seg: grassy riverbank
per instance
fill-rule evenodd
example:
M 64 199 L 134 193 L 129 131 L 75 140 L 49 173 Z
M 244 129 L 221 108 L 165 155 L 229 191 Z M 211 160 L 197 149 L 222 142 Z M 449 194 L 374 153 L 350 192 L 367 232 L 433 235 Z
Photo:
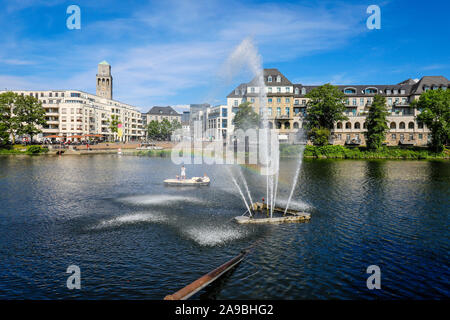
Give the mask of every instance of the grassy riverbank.
M 142 150 L 134 152 L 133 154 L 138 156 L 142 156 L 161 157 L 170 157 L 171 155 L 172 150 L 170 149 L 164 149 L 162 150 Z
M 430 159 L 450 159 L 450 151 L 448 148 L 441 153 L 435 153 L 426 148 L 421 148 L 417 147 L 411 148 L 389 147 L 385 147 L 377 151 L 369 151 L 366 147 L 348 148 L 343 146 L 335 145 L 322 146 L 322 147 L 309 145 L 305 147 L 304 153 L 304 157 L 309 158 L 349 159 L 405 159 L 409 160 Z M 288 145 L 284 144 L 280 146 L 280 155 L 283 157 L 293 157 L 298 156 L 301 147 L 297 145 Z
M 0 155 L 5 155 L 24 154 L 33 155 L 40 154 L 44 154 L 48 152 L 48 148 L 43 148 L 39 145 L 32 145 L 28 146 L 18 145 L 13 145 L 15 146 L 11 146 L 4 148 L 0 148 Z

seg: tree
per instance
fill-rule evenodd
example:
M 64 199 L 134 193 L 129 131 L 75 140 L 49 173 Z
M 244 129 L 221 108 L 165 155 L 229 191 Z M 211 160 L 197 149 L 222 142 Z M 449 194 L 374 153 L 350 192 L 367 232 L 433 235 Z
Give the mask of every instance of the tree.
M 422 112 L 417 116 L 417 120 L 425 124 L 431 131 L 432 138 L 431 143 L 432 151 L 439 152 L 443 151 L 445 144 L 450 140 L 450 89 L 444 90 L 440 88 L 436 90 L 430 90 L 421 94 L 420 98 L 412 103 L 412 105 L 418 108 Z
M 169 140 L 171 132 L 172 132 L 172 127 L 170 121 L 164 118 L 160 124 L 160 136 L 165 140 Z
M 250 128 L 256 128 L 258 127 L 260 122 L 260 118 L 259 116 L 253 109 L 250 102 L 245 102 L 241 104 L 240 104 L 238 108 L 238 110 L 234 118 L 234 123 L 235 129 L 241 129 L 245 131 Z
M 327 145 L 330 134 L 330 130 L 326 128 L 322 127 L 318 127 L 320 128 L 311 128 L 308 134 L 309 139 L 313 142 L 314 145 L 321 146 Z
M 161 129 L 160 128 L 160 124 L 158 121 L 154 120 L 151 120 L 147 127 L 147 135 L 149 138 L 154 140 L 160 138 Z
M 9 143 L 9 135 L 10 135 L 7 129 L 8 129 L 6 125 L 4 123 L 0 122 L 0 148 L 3 147 Z
M 11 92 L 7 92 L 0 94 L 0 124 L 2 128 L 2 132 L 8 132 L 8 136 L 11 135 L 13 144 L 15 143 L 15 135 L 19 127 L 19 123 L 17 115 L 14 114 L 13 109 L 14 111 L 14 106 L 19 95 L 15 93 Z
M 171 124 L 171 128 L 172 132 L 178 129 L 181 129 L 182 127 L 181 123 L 177 120 L 175 120 L 177 119 L 173 120 Z
M 111 115 L 111 121 L 109 123 L 109 128 L 114 135 L 118 133 L 118 125 L 122 123 L 121 122 L 118 115 Z
M 320 128 L 333 129 L 335 122 L 348 119 L 343 113 L 346 109 L 344 102 L 344 98 L 345 96 L 337 87 L 330 84 L 325 84 L 314 89 L 305 95 L 309 99 L 306 119 L 307 125 L 309 129 L 316 128 Z
M 29 135 L 31 143 L 33 140 L 33 136 L 43 131 L 38 127 L 47 125 L 45 118 L 45 111 L 41 103 L 37 98 L 30 96 L 22 96 L 18 95 L 16 98 L 14 112 L 17 116 L 18 125 L 17 132 L 18 134 Z
M 380 148 L 384 142 L 386 133 L 389 129 L 387 123 L 388 123 L 387 119 L 388 113 L 386 105 L 386 98 L 378 94 L 374 96 L 373 104 L 370 107 L 368 115 L 366 119 L 367 131 L 365 134 L 366 138 L 366 144 L 368 149 L 375 150 Z

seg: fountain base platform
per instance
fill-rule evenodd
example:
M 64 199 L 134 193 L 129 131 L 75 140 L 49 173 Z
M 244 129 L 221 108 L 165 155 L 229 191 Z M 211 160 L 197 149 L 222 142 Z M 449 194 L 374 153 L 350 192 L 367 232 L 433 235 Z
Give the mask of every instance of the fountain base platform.
M 271 207 L 264 203 L 257 202 L 252 204 L 252 210 L 251 214 L 247 216 L 246 214 L 233 218 L 237 223 L 244 224 L 272 223 L 281 223 L 304 222 L 310 220 L 311 216 L 309 213 L 297 211 L 297 210 L 288 209 L 285 214 L 285 208 L 277 207 L 273 207 L 272 218 L 270 215 Z

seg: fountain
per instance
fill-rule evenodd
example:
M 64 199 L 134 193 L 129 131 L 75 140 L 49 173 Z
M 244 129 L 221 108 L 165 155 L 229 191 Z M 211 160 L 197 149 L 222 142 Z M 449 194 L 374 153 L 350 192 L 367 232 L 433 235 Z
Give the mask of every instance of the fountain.
M 230 79 L 243 69 L 249 69 L 256 80 L 259 91 L 259 108 L 262 118 L 259 139 L 260 161 L 263 167 L 267 169 L 265 173 L 266 177 L 266 203 L 253 202 L 247 182 L 240 170 L 240 176 L 247 191 L 250 202 L 250 207 L 244 195 L 235 178 L 230 171 L 231 177 L 241 196 L 247 208 L 250 217 L 237 217 L 236 220 L 241 223 L 251 223 L 249 218 L 253 217 L 255 212 L 263 212 L 265 209 L 269 217 L 262 219 L 252 219 L 261 222 L 281 222 L 307 220 L 310 218 L 309 214 L 288 209 L 296 186 L 301 166 L 304 146 L 301 148 L 300 157 L 287 204 L 285 208 L 276 207 L 276 202 L 278 190 L 279 168 L 279 152 L 278 139 L 275 144 L 272 136 L 275 132 L 269 132 L 269 127 L 267 98 L 262 59 L 250 38 L 246 38 L 235 49 L 227 60 L 225 67 L 225 73 Z M 269 165 L 276 167 L 274 172 L 268 172 Z M 278 215 L 282 211 L 283 217 L 274 217 L 275 211 Z

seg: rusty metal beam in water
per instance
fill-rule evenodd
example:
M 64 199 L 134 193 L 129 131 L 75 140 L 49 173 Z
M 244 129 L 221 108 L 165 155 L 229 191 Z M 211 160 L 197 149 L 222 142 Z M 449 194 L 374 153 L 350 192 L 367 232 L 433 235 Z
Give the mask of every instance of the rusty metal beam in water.
M 190 284 L 171 295 L 167 295 L 163 300 L 185 300 L 187 299 L 211 283 L 230 270 L 235 266 L 241 262 L 248 253 L 250 249 L 242 250 L 240 254 L 207 274 L 196 280 Z

